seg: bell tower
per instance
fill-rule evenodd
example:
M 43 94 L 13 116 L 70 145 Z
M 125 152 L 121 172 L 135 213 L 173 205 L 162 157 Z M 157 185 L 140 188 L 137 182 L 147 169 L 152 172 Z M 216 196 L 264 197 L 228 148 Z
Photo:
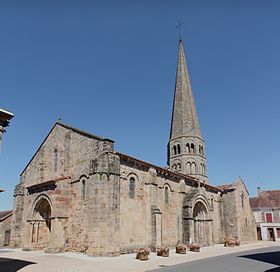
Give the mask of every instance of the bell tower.
M 201 133 L 193 95 L 190 82 L 182 40 L 180 37 L 179 42 L 179 51 L 176 75 L 174 96 L 172 117 L 170 135 L 168 146 L 168 163 L 170 170 L 198 178 L 200 181 L 208 183 L 206 167 L 205 145 Z

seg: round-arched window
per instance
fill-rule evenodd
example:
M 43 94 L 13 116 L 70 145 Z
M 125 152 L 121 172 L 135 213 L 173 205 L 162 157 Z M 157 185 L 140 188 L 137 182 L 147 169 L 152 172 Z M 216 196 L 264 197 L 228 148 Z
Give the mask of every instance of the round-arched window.
M 169 191 L 167 186 L 166 185 L 164 192 L 165 196 L 164 201 L 165 205 L 169 205 Z
M 130 177 L 129 182 L 129 196 L 131 199 L 135 198 L 135 179 L 134 177 Z

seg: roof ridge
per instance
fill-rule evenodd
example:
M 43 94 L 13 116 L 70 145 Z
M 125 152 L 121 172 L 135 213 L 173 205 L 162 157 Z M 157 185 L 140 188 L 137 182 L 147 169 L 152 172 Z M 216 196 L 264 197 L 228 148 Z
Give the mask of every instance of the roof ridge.
M 174 172 L 170 170 L 164 168 L 147 162 L 136 158 L 126 154 L 119 152 L 115 151 L 115 154 L 122 156 L 125 156 L 132 159 L 150 166 L 151 167 L 153 167 L 162 171 L 165 171 L 170 173 L 174 175 L 177 175 L 178 177 L 188 179 L 193 181 L 199 183 L 199 180 L 191 176 L 186 175 L 181 173 Z M 204 186 L 215 189 L 219 191 L 221 190 L 216 186 L 215 186 L 208 184 L 204 184 Z
M 273 190 L 262 190 L 259 192 L 280 192 L 280 189 L 275 189 Z
M 114 143 L 114 141 L 108 138 L 101 137 L 96 135 L 83 130 L 77 128 L 70 125 L 64 123 L 60 121 L 56 121 L 58 122 L 54 123 L 62 126 L 73 131 L 83 135 L 86 136 L 100 140 L 106 140 Z

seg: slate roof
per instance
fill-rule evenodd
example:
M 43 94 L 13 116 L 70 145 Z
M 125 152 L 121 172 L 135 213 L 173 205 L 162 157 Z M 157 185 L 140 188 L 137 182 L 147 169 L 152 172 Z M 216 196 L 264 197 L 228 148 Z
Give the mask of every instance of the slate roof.
M 280 190 L 271 190 L 267 191 L 261 191 L 259 192 L 259 196 L 257 197 L 250 198 L 250 204 L 252 208 L 280 208 Z

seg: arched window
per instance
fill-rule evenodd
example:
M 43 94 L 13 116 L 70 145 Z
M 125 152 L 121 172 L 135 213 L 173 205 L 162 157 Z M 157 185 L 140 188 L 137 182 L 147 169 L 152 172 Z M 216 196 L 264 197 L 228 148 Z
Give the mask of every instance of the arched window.
M 177 165 L 175 163 L 173 166 L 173 170 L 176 171 L 177 167 Z
M 189 162 L 187 162 L 186 167 L 187 165 L 186 169 L 188 175 L 189 174 L 191 173 L 191 163 Z
M 131 177 L 129 181 L 129 196 L 132 200 L 135 196 L 135 178 L 133 177 Z
M 177 150 L 176 146 L 173 146 L 174 155 L 177 155 Z
M 58 152 L 57 148 L 54 148 L 54 152 L 53 150 L 54 154 L 54 172 L 57 172 L 58 156 Z
M 214 199 L 212 195 L 210 202 L 211 201 L 210 205 L 212 212 L 214 209 Z
M 178 163 L 177 166 L 177 170 L 181 170 L 181 163 Z
M 195 147 L 193 143 L 192 143 L 190 147 L 191 149 L 191 153 L 195 153 Z
M 243 209 L 244 207 L 244 194 L 242 192 L 241 197 L 241 203 Z
M 179 143 L 177 146 L 177 151 L 179 155 L 181 152 Z
M 165 197 L 164 201 L 165 205 L 169 205 L 169 191 L 167 186 L 166 185 L 165 190 L 164 194 L 165 192 Z
M 186 152 L 189 153 L 190 153 L 190 144 L 188 142 L 186 145 Z
M 201 155 L 204 156 L 204 149 L 202 145 L 201 148 Z
M 196 164 L 194 161 L 191 165 L 191 174 L 196 174 Z
M 81 187 L 82 185 L 81 190 L 81 198 L 84 199 L 85 199 L 86 193 L 86 189 L 85 180 L 82 180 L 82 184 Z
M 206 173 L 206 171 L 205 164 L 201 164 L 202 170 L 202 174 L 205 175 Z

